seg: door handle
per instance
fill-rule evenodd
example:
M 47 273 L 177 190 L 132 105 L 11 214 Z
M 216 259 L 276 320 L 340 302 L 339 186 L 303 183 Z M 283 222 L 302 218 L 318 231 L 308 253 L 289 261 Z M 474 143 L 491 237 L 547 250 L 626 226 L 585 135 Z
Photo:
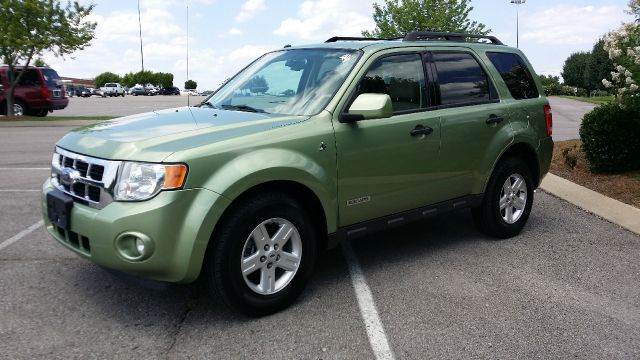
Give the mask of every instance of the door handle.
M 410 135 L 413 136 L 425 135 L 430 135 L 433 131 L 434 130 L 430 127 L 419 124 L 420 125 L 416 125 L 414 129 L 410 131 Z
M 486 124 L 490 125 L 494 124 L 498 124 L 505 120 L 504 119 L 504 118 L 500 116 L 494 115 L 496 114 L 491 114 L 487 120 L 486 119 Z

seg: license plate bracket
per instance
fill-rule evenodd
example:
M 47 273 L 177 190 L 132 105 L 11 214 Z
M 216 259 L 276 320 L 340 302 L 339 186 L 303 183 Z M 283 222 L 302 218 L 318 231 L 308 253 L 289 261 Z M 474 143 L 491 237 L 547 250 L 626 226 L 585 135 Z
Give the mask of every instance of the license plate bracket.
M 71 210 L 73 206 L 73 198 L 56 189 L 46 194 L 47 208 L 47 214 L 50 221 L 55 225 L 65 230 L 70 230 L 70 220 Z

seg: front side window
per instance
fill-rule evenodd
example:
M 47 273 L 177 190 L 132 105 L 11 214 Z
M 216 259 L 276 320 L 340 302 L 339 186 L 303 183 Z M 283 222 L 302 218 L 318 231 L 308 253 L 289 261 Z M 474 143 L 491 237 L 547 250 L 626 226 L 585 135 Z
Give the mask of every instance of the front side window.
M 212 107 L 231 110 L 292 115 L 313 115 L 318 113 L 327 105 L 352 69 L 360 56 L 360 51 L 351 50 L 319 49 L 301 49 L 299 50 L 286 50 L 266 54 L 237 75 L 223 86 L 202 104 Z
M 530 99 L 539 97 L 539 93 L 534 79 L 527 66 L 519 55 L 512 53 L 504 53 L 488 52 L 487 55 L 489 59 L 496 68 L 500 74 L 508 88 L 513 98 L 517 100 Z
M 486 102 L 491 100 L 490 82 L 487 75 L 475 58 L 471 54 L 460 52 L 433 52 L 433 61 L 436 67 L 437 75 L 440 86 L 441 105 L 446 106 L 470 104 Z
M 426 85 L 421 55 L 417 54 L 403 54 L 384 57 L 375 61 L 365 75 L 359 84 L 357 90 L 357 94 L 370 93 L 385 94 L 389 95 L 392 101 L 394 113 L 406 111 L 412 111 L 426 108 Z

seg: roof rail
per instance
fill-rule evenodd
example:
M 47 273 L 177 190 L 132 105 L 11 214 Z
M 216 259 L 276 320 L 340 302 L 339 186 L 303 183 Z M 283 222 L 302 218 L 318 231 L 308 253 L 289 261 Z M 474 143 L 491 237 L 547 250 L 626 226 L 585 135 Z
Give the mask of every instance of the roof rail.
M 381 41 L 398 40 L 403 39 L 403 37 L 393 38 L 379 38 L 357 37 L 345 37 L 335 36 L 325 41 L 325 43 L 331 43 L 341 41 Z
M 492 44 L 499 45 L 504 45 L 497 37 L 488 35 L 483 35 L 460 33 L 441 32 L 421 31 L 415 31 L 407 34 L 403 39 L 403 41 L 417 41 L 440 40 L 453 41 L 460 42 L 464 42 L 468 39 L 484 39 L 489 40 Z

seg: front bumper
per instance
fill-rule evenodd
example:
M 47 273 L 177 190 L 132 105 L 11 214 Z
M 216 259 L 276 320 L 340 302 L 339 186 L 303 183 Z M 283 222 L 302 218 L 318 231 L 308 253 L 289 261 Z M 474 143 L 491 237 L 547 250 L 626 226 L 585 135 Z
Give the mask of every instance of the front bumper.
M 43 216 L 46 228 L 50 235 L 67 248 L 99 265 L 139 276 L 161 281 L 180 283 L 193 282 L 199 275 L 207 246 L 214 227 L 228 203 L 224 197 L 206 189 L 198 189 L 161 192 L 151 200 L 140 202 L 114 202 L 99 210 L 77 203 L 72 208 L 70 220 L 70 231 L 60 231 L 48 219 L 46 213 L 46 194 L 54 189 L 48 179 L 43 186 L 42 199 Z M 154 253 L 148 258 L 141 261 L 131 261 L 124 258 L 116 248 L 116 237 L 125 232 L 137 232 L 147 235 L 154 242 Z

